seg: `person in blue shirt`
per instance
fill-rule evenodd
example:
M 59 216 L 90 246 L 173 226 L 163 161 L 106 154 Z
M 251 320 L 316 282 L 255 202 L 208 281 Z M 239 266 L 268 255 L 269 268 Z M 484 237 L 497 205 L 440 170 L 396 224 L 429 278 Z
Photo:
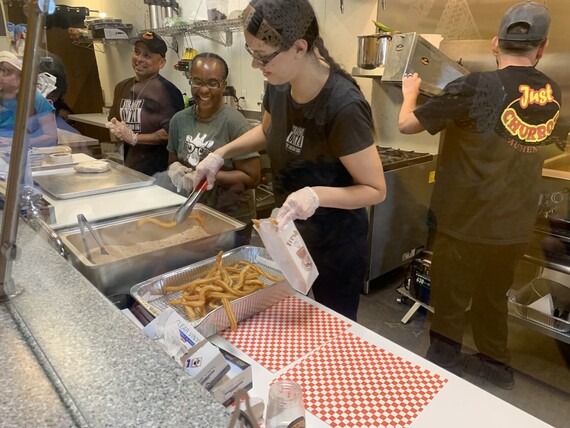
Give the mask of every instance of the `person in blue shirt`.
M 6 146 L 11 145 L 13 136 L 16 117 L 17 103 L 17 96 L 19 91 L 21 79 L 22 61 L 15 55 L 8 51 L 0 51 L 0 146 Z M 36 91 L 33 108 L 28 119 L 27 129 L 28 133 L 28 147 L 39 147 L 52 146 L 57 144 L 57 132 L 54 106 L 46 100 L 40 93 Z

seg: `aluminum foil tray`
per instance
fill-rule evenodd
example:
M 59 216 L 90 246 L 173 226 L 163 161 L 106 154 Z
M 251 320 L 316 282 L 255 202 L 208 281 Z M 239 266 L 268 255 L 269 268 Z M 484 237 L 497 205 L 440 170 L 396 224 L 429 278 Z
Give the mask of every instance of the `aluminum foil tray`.
M 205 274 L 214 264 L 216 257 L 212 257 L 200 262 L 155 277 L 131 287 L 131 295 L 146 309 L 155 316 L 168 307 L 173 307 L 182 317 L 187 318 L 181 305 L 168 305 L 169 300 L 179 297 L 181 292 L 168 293 L 164 295 L 150 295 L 150 289 L 156 290 L 168 285 L 178 285 L 189 282 Z M 286 280 L 276 283 L 260 277 L 269 287 L 257 291 L 249 295 L 237 299 L 230 302 L 237 321 L 241 321 L 282 300 L 295 292 Z M 254 264 L 276 276 L 284 276 L 277 266 L 271 259 L 268 252 L 263 248 L 251 246 L 243 246 L 223 253 L 223 265 L 229 265 L 241 260 Z M 209 337 L 230 326 L 229 320 L 223 307 L 219 307 L 202 318 L 190 323 L 205 337 Z
M 548 315 L 528 306 L 542 297 L 550 293 L 553 297 L 554 305 L 558 307 L 570 306 L 570 289 L 559 283 L 543 278 L 535 278 L 515 292 L 509 297 L 509 301 L 514 305 L 517 314 L 521 317 L 535 322 L 555 331 L 565 333 L 570 332 L 570 322 L 563 319 Z

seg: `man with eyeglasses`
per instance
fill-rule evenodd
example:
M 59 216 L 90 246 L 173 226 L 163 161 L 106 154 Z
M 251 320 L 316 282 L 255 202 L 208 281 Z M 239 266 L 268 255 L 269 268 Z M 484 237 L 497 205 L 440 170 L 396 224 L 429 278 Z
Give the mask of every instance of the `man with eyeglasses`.
M 22 60 L 10 51 L 0 51 L 0 146 L 10 146 L 12 143 L 16 116 L 17 104 L 17 95 L 19 91 L 21 80 Z M 54 108 L 37 90 L 34 97 L 33 113 L 29 116 L 27 125 L 28 141 L 29 146 L 51 146 L 57 144 L 57 132 Z
M 184 108 L 184 104 L 182 94 L 175 85 L 158 73 L 166 63 L 165 57 L 167 50 L 166 42 L 155 33 L 150 31 L 129 39 L 129 43 L 134 46 L 132 57 L 132 66 L 136 77 L 123 80 L 115 87 L 113 104 L 110 110 L 107 126 L 112 134 L 124 142 L 124 162 L 126 166 L 151 176 L 168 168 L 168 152 L 166 148 L 168 137 L 170 120 L 174 114 Z
M 227 64 L 223 58 L 213 53 L 201 53 L 193 59 L 189 74 L 191 91 L 195 104 L 174 115 L 170 123 L 169 141 L 167 148 L 169 152 L 169 164 L 168 174 L 171 182 L 163 186 L 173 190 L 177 190 L 187 195 L 196 187 L 194 167 L 211 152 L 233 140 L 248 131 L 251 127 L 243 115 L 223 102 L 223 95 L 229 70 Z M 246 223 L 247 227 L 238 238 L 236 246 L 249 243 L 252 227 L 251 219 L 256 216 L 252 190 L 260 183 L 260 165 L 258 152 L 245 155 L 226 160 L 224 165 L 217 175 L 215 186 L 201 197 L 200 202 L 228 215 Z M 164 181 L 160 179 L 156 181 L 160 184 Z

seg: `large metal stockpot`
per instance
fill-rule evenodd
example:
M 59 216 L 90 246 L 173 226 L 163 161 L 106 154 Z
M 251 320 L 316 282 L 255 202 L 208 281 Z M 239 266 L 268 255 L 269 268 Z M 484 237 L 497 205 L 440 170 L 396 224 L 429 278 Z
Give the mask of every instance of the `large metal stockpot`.
M 385 64 L 390 43 L 392 39 L 391 33 L 381 32 L 371 35 L 358 36 L 358 46 L 357 67 L 364 69 L 374 69 Z

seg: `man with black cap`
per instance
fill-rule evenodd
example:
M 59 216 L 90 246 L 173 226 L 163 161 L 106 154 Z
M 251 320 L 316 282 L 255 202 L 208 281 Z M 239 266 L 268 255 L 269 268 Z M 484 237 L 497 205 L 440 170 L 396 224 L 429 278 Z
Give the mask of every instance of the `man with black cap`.
M 159 73 L 166 63 L 165 57 L 167 50 L 166 42 L 155 33 L 150 31 L 143 33 L 136 37 L 129 39 L 129 43 L 133 45 L 132 64 L 136 77 L 126 79 L 117 84 L 115 88 L 113 104 L 110 110 L 107 126 L 113 134 L 124 142 L 124 153 L 125 165 L 150 176 L 158 172 L 166 170 L 168 165 L 168 152 L 166 148 L 168 138 L 169 122 L 173 115 L 184 108 L 184 104 L 182 95 L 175 85 L 163 77 Z
M 548 45 L 547 35 L 551 17 L 544 4 L 528 1 L 516 4 L 506 11 L 500 23 L 498 36 L 492 39 L 492 48 L 498 67 L 495 71 L 471 73 L 448 84 L 441 95 L 430 99 L 422 105 L 416 106 L 421 80 L 417 73 L 405 75 L 402 80 L 403 101 L 399 117 L 399 128 L 402 133 L 411 134 L 427 130 L 431 135 L 445 130 L 441 144 L 431 205 L 430 227 L 433 233 L 433 258 L 430 272 L 431 302 L 435 309 L 430 328 L 430 345 L 426 357 L 433 362 L 459 375 L 466 373 L 479 376 L 505 389 L 514 388 L 514 376 L 507 347 L 507 293 L 513 282 L 515 269 L 530 239 L 536 216 L 543 159 L 541 147 L 551 143 L 561 104 L 561 93 L 557 83 L 535 68 Z M 475 344 L 479 352 L 475 354 L 460 354 L 466 322 L 466 310 L 471 302 L 469 313 Z

